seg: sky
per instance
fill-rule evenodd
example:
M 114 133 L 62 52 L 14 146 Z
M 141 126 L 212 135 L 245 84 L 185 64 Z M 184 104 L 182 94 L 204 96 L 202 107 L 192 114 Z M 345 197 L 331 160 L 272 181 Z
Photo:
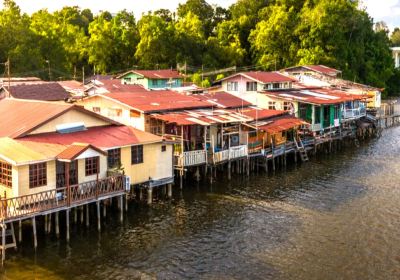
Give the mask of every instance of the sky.
M 184 0 L 133 0 L 129 1 L 125 0 L 114 0 L 110 1 L 100 0 L 15 0 L 22 10 L 22 11 L 30 14 L 42 8 L 47 8 L 50 12 L 61 8 L 64 6 L 74 6 L 76 5 L 82 8 L 90 8 L 95 13 L 102 10 L 106 10 L 114 13 L 124 9 L 129 11 L 133 11 L 137 19 L 139 19 L 142 13 L 151 10 L 155 10 L 165 8 L 172 10 L 176 9 L 179 3 L 187 2 Z M 384 20 L 391 30 L 400 25 L 400 0 L 362 0 L 363 4 L 366 8 L 369 14 L 374 18 L 375 22 Z M 211 4 L 217 4 L 223 7 L 228 7 L 237 0 L 207 0 Z

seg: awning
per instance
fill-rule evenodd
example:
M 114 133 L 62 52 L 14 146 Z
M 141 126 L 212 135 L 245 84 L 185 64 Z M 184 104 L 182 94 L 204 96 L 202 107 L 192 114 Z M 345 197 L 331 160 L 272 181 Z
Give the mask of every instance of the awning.
M 302 125 L 309 125 L 308 123 L 298 118 L 291 116 L 283 116 L 272 120 L 266 124 L 262 124 L 256 127 L 260 130 L 267 131 L 265 132 L 271 133 L 275 133 L 285 131 L 296 127 Z

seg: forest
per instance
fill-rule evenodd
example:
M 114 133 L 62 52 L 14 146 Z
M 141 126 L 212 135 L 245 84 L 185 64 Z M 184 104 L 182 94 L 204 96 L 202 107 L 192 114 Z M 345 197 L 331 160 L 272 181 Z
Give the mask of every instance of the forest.
M 23 13 L 13 0 L 5 0 L 0 14 L 0 71 L 6 71 L 4 64 L 9 58 L 12 76 L 37 76 L 47 80 L 81 79 L 83 72 L 87 75 L 95 73 L 106 74 L 121 72 L 133 68 L 152 69 L 175 68 L 179 65 L 186 65 L 185 70 L 194 73 L 235 66 L 243 70 L 274 70 L 300 64 L 322 64 L 342 70 L 344 78 L 382 88 L 390 95 L 400 94 L 400 72 L 395 70 L 390 47 L 392 43 L 386 28 L 378 28 L 366 11 L 360 7 L 358 1 L 348 0 L 239 0 L 227 9 L 208 3 L 204 0 L 188 0 L 174 11 L 163 9 L 149 12 L 136 19 L 131 11 L 124 10 L 115 14 L 105 11 L 95 15 L 90 10 L 72 6 L 51 13 L 44 8 L 30 15 Z M 206 80 L 205 86 L 211 81 Z

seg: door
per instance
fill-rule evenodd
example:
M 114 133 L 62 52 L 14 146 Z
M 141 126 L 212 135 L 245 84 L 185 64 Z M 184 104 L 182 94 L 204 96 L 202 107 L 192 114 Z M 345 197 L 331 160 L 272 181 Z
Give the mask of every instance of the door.
M 65 187 L 65 162 L 56 161 L 56 187 L 59 188 Z M 78 184 L 78 162 L 75 160 L 70 163 L 69 179 L 69 183 L 70 185 L 74 185 Z

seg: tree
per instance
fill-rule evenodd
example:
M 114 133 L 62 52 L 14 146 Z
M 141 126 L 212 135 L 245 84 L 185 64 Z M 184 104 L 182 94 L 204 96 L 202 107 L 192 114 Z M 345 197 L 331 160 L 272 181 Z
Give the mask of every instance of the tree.
M 136 47 L 138 40 L 138 34 L 135 19 L 132 13 L 130 13 L 124 10 L 118 13 L 115 17 L 110 20 L 108 15 L 104 13 L 97 17 L 90 23 L 89 28 L 90 39 L 89 40 L 88 49 L 89 63 L 95 67 L 97 72 L 105 73 L 111 71 L 120 71 L 132 67 L 136 61 L 134 56 Z
M 400 46 L 400 30 L 397 26 L 392 33 L 390 39 L 393 46 Z
M 135 53 L 135 57 L 138 61 L 139 65 L 144 68 L 166 68 L 175 65 L 176 59 L 175 61 L 174 40 L 175 38 L 174 25 L 165 21 L 159 16 L 148 14 L 149 15 L 144 15 L 138 23 L 138 28 L 140 40 Z
M 213 7 L 204 0 L 188 0 L 183 4 L 179 4 L 177 11 L 178 16 L 179 18 L 183 18 L 189 13 L 190 13 L 197 16 L 202 23 L 202 25 L 204 29 L 204 33 L 207 37 L 211 34 L 212 30 L 213 19 L 214 15 L 214 11 Z

